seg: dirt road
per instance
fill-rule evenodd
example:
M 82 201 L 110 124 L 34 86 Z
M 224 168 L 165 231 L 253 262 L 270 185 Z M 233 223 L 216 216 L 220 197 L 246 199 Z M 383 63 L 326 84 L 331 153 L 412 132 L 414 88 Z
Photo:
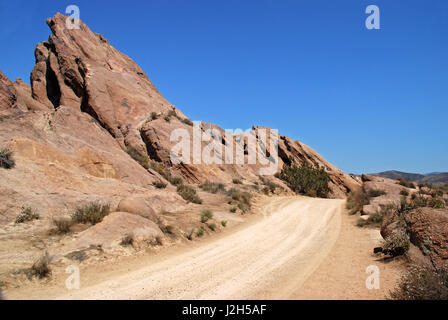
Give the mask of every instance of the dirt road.
M 341 224 L 342 200 L 329 200 L 300 197 L 281 197 L 268 202 L 262 210 L 262 218 L 236 232 L 211 242 L 205 242 L 194 248 L 188 249 L 182 253 L 134 271 L 126 272 L 119 276 L 92 286 L 57 297 L 60 299 L 289 299 L 326 257 L 338 238 Z

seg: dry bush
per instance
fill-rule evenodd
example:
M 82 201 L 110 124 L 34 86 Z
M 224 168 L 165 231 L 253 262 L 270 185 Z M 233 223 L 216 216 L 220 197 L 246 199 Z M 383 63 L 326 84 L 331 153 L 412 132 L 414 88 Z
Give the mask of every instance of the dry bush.
M 51 274 L 51 270 L 49 266 L 50 263 L 52 259 L 49 254 L 46 251 L 45 254 L 38 258 L 33 264 L 30 269 L 28 273 L 28 278 L 31 278 L 30 279 L 35 276 L 41 279 L 42 278 L 49 276 Z
M 23 206 L 21 210 L 21 213 L 16 217 L 15 222 L 17 224 L 39 219 L 40 217 L 36 210 L 36 209 L 33 208 L 29 206 Z
M 367 194 L 363 188 L 362 188 L 355 191 L 351 192 L 348 196 L 346 204 L 346 208 L 348 209 L 350 214 L 355 214 L 362 211 L 364 205 L 368 205 L 370 202 L 370 200 Z
M 122 239 L 121 240 L 120 245 L 125 246 L 133 246 L 135 239 L 134 234 L 130 233 L 124 235 Z
M 76 207 L 74 211 L 71 215 L 72 221 L 76 223 L 90 223 L 93 225 L 98 223 L 102 221 L 104 217 L 110 213 L 110 204 L 106 203 L 95 202 L 91 202 L 84 205 Z
M 127 153 L 144 168 L 147 169 L 150 167 L 150 160 L 148 156 L 140 153 L 140 152 L 133 147 L 132 146 L 128 146 L 126 150 Z
M 410 245 L 410 241 L 409 237 L 406 233 L 402 232 L 398 232 L 398 233 L 392 235 L 384 240 L 381 245 L 383 253 L 392 255 L 393 256 L 399 256 L 405 254 L 409 249 Z
M 53 224 L 56 228 L 57 233 L 61 234 L 65 234 L 69 233 L 72 225 L 73 225 L 73 221 L 69 218 L 65 217 L 60 217 L 56 218 L 53 218 L 52 220 Z
M 202 199 L 196 194 L 196 190 L 194 188 L 182 184 L 177 186 L 177 193 L 186 201 L 198 204 L 202 204 Z
M 367 193 L 370 198 L 378 197 L 384 195 L 388 194 L 387 193 L 386 191 L 378 189 L 369 189 Z
M 401 197 L 402 196 L 407 196 L 405 197 L 409 196 L 409 191 L 407 189 L 403 188 L 400 192 Z
M 390 297 L 395 300 L 448 300 L 448 270 L 444 269 L 437 270 L 427 267 L 412 266 L 408 272 L 402 277 L 398 286 L 395 290 L 390 293 Z
M 209 192 L 215 194 L 219 192 L 225 192 L 225 188 L 224 184 L 211 182 L 207 180 L 208 181 L 206 181 L 200 185 L 198 187 L 207 192 Z
M 215 223 L 212 223 L 207 225 L 208 227 L 211 231 L 215 231 L 217 227 Z
M 8 169 L 12 169 L 15 165 L 15 162 L 13 158 L 13 153 L 10 149 L 6 148 L 2 148 L 4 149 L 0 149 L 0 168 Z
M 160 181 L 155 181 L 151 184 L 154 186 L 158 189 L 163 189 L 167 187 L 167 184 Z
M 232 183 L 235 184 L 242 184 L 242 181 L 240 179 L 236 178 L 234 178 L 233 180 L 232 178 Z

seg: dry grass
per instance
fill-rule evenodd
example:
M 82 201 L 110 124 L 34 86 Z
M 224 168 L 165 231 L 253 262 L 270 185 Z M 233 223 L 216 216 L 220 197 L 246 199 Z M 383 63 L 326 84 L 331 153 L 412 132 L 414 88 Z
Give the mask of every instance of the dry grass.
M 177 193 L 186 201 L 198 204 L 202 204 L 202 199 L 196 194 L 196 190 L 194 188 L 182 184 L 177 186 Z
M 56 232 L 60 234 L 65 234 L 69 233 L 73 224 L 73 221 L 69 218 L 63 217 L 59 217 L 57 218 L 53 218 L 52 221 L 53 224 L 56 228 Z
M 49 265 L 52 259 L 46 251 L 45 254 L 38 258 L 33 264 L 30 269 L 28 273 L 28 278 L 31 278 L 30 279 L 35 276 L 41 279 L 42 278 L 48 277 L 51 273 L 51 269 L 50 269 Z
M 98 223 L 102 221 L 104 217 L 110 213 L 110 205 L 107 203 L 91 202 L 84 205 L 76 207 L 75 211 L 71 215 L 72 221 L 78 223 L 90 223 L 93 225 Z
M 39 219 L 40 217 L 36 210 L 36 209 L 33 208 L 29 206 L 23 206 L 21 210 L 21 213 L 16 217 L 15 222 L 17 224 Z

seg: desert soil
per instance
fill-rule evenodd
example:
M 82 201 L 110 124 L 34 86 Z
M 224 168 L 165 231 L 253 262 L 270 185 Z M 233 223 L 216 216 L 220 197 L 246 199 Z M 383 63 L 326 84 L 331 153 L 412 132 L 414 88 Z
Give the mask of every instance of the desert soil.
M 396 284 L 403 267 L 398 261 L 385 262 L 371 252 L 380 238 L 378 230 L 355 227 L 356 218 L 348 216 L 344 209 L 344 201 L 301 197 L 277 197 L 265 199 L 257 204 L 258 213 L 240 225 L 225 232 L 196 241 L 190 247 L 178 246 L 155 255 L 124 260 L 120 263 L 99 268 L 92 267 L 81 270 L 81 289 L 69 291 L 64 287 L 65 280 L 56 286 L 36 285 L 7 292 L 7 298 L 18 299 L 237 299 L 383 299 Z M 376 265 L 380 270 L 380 290 L 367 290 L 366 285 L 366 268 L 370 265 Z

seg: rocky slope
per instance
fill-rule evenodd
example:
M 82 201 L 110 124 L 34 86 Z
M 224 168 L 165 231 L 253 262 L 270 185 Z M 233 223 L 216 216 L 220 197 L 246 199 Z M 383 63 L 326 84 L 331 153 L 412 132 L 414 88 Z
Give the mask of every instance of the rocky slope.
M 136 236 L 152 241 L 159 236 L 169 222 L 182 236 L 198 223 L 199 205 L 190 204 L 177 194 L 175 186 L 167 181 L 170 175 L 179 176 L 185 181 L 194 185 L 208 180 L 231 184 L 233 179 L 240 179 L 243 183 L 240 188 L 256 190 L 260 181 L 260 169 L 270 164 L 247 164 L 253 147 L 247 140 L 252 138 L 261 145 L 262 141 L 257 130 L 264 128 L 271 137 L 271 129 L 254 126 L 254 131 L 234 148 L 234 153 L 241 152 L 245 160 L 244 164 L 173 164 L 169 154 L 176 143 L 169 140 L 174 129 L 182 129 L 191 134 L 196 129 L 203 135 L 202 146 L 206 146 L 216 132 L 225 132 L 214 124 L 202 123 L 197 128 L 183 113 L 168 102 L 157 90 L 144 72 L 130 58 L 116 50 L 102 35 L 93 32 L 81 22 L 79 30 L 68 30 L 65 25 L 66 16 L 59 13 L 46 21 L 52 32 L 48 40 L 37 45 L 35 52 L 35 66 L 31 73 L 30 86 L 18 78 L 14 83 L 0 72 L 0 149 L 6 147 L 12 150 L 16 166 L 12 169 L 0 169 L 0 244 L 0 261 L 6 262 L 7 267 L 22 266 L 44 250 L 59 254 L 87 248 L 95 242 L 108 247 L 126 233 L 134 231 Z M 308 146 L 281 135 L 278 142 L 278 171 L 286 164 L 307 162 L 324 167 L 330 176 L 331 198 L 344 198 L 349 191 L 358 188 L 360 183 L 328 162 Z M 64 238 L 53 237 L 49 243 L 47 234 L 54 218 L 66 216 L 78 206 L 92 201 L 108 202 L 114 212 L 101 223 L 84 231 L 82 227 L 74 235 Z M 226 220 L 239 219 L 229 216 L 228 196 L 209 195 L 204 197 L 203 207 L 226 208 L 222 213 L 217 212 L 216 216 Z M 24 206 L 31 206 L 39 212 L 40 219 L 33 223 L 17 225 L 13 222 Z M 158 189 L 153 185 L 157 182 L 167 183 L 166 189 Z M 216 143 L 222 147 L 230 142 L 224 137 Z M 280 180 L 271 175 L 267 178 L 287 188 Z M 272 152 L 271 145 L 266 145 L 267 152 Z M 0 275 L 6 265 L 0 264 Z M 143 159 L 139 165 L 135 158 Z

